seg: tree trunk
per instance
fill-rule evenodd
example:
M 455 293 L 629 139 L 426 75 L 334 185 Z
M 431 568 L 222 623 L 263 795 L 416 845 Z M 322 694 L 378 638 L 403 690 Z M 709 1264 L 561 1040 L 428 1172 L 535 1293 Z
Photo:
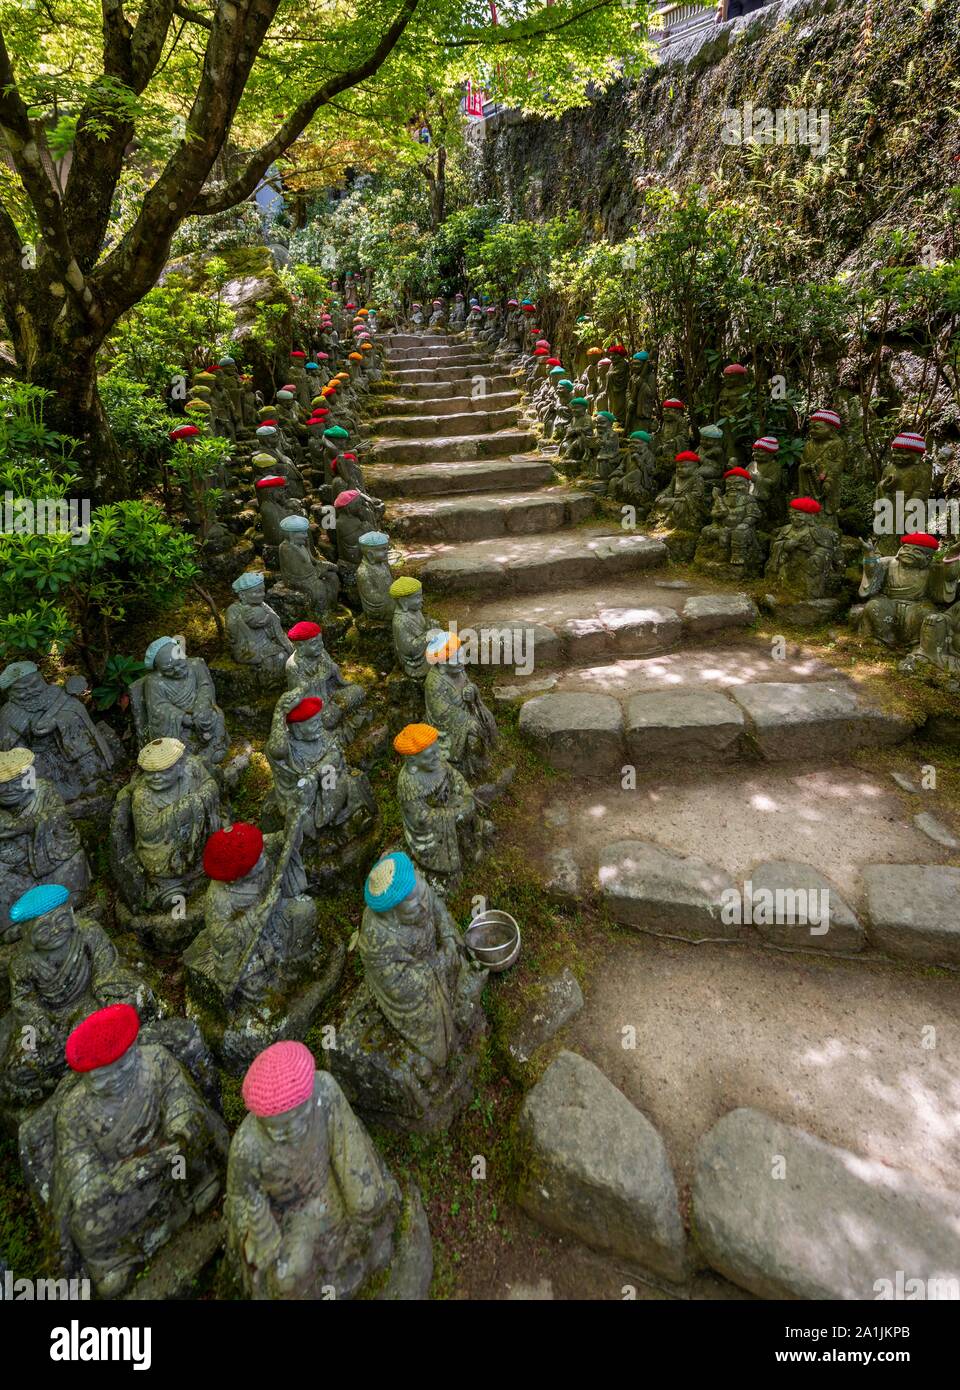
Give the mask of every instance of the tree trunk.
M 89 498 L 92 506 L 129 497 L 127 474 L 98 391 L 97 372 L 97 354 L 94 350 L 70 352 L 44 351 L 32 365 L 28 380 L 53 392 L 43 409 L 46 426 L 77 440 L 78 446 L 72 458 L 72 469 L 80 475 L 81 497 Z
M 439 146 L 437 152 L 437 161 L 436 172 L 431 182 L 432 226 L 435 231 L 442 223 L 445 216 L 446 188 L 446 168 L 447 152 L 445 146 Z

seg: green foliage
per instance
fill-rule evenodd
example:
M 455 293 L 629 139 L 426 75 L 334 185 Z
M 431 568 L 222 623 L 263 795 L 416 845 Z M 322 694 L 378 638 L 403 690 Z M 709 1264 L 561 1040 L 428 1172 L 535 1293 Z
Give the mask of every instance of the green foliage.
M 544 223 L 529 222 L 501 223 L 489 229 L 480 243 L 468 250 L 466 260 L 467 272 L 472 284 L 493 297 L 502 298 L 513 292 L 519 292 L 538 300 L 550 283 L 550 273 L 553 262 L 576 244 L 582 236 L 580 218 L 575 212 L 563 217 L 556 217 Z
M 108 657 L 104 665 L 104 674 L 100 685 L 93 689 L 92 694 L 96 707 L 100 710 L 106 710 L 122 702 L 130 686 L 146 672 L 146 665 L 139 659 L 122 654 L 115 654 Z
M 179 440 L 174 443 L 169 460 L 170 471 L 180 483 L 188 516 L 198 528 L 202 538 L 206 536 L 215 517 L 217 505 L 223 492 L 210 483 L 229 454 L 230 442 L 224 438 L 199 435 L 187 440 Z
M 182 276 L 170 276 L 163 285 L 152 289 L 138 305 L 120 320 L 107 346 L 106 356 L 109 370 L 131 381 L 142 383 L 154 393 L 165 396 L 177 378 L 227 351 L 233 320 L 219 293 L 229 276 L 225 261 L 215 259 L 206 266 L 206 274 L 211 294 L 195 288 Z
M 299 262 L 281 269 L 279 277 L 285 289 L 289 292 L 292 306 L 293 338 L 296 344 L 306 349 L 314 342 L 318 332 L 322 307 L 332 296 L 332 287 L 326 272 L 313 265 Z
M 169 431 L 183 421 L 169 413 L 163 400 L 158 398 L 145 383 L 128 379 L 116 368 L 100 380 L 100 393 L 115 440 L 127 467 L 133 490 L 140 492 L 157 484 L 161 468 L 170 451 Z

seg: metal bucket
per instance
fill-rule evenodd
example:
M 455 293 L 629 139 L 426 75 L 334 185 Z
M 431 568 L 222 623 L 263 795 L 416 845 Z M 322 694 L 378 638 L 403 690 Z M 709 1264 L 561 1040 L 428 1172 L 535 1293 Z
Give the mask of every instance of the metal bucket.
M 490 909 L 477 916 L 465 930 L 464 938 L 467 948 L 474 959 L 492 972 L 497 973 L 504 971 L 514 964 L 519 955 L 521 943 L 519 926 L 514 918 L 506 912 Z

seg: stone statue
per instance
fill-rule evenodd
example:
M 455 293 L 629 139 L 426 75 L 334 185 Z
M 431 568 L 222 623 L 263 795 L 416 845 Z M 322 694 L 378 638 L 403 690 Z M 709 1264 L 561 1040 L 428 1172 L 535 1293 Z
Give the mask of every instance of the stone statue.
M 725 367 L 722 372 L 717 410 L 724 433 L 726 464 L 728 468 L 737 464 L 739 453 L 745 448 L 752 429 L 750 406 L 751 379 L 748 369 L 740 363 L 734 363 Z
M 286 662 L 293 649 L 278 615 L 267 603 L 264 576 L 257 571 L 246 571 L 233 582 L 232 587 L 238 598 L 228 607 L 225 618 L 226 632 L 233 660 L 239 665 L 251 668 L 262 683 L 269 687 L 283 684 Z
M 9 961 L 10 1011 L 0 1019 L 0 1108 L 19 1110 L 37 1104 L 54 1089 L 66 1070 L 64 1047 L 73 1028 L 97 1008 L 121 1002 L 134 1006 L 142 1017 L 156 1014 L 156 1001 L 145 983 L 121 964 L 115 947 L 99 923 L 75 919 L 68 888 L 58 884 L 44 884 L 25 893 L 12 907 L 12 917 L 22 936 Z
M 643 428 L 632 432 L 626 442 L 626 457 L 611 476 L 608 485 L 608 493 L 612 498 L 639 508 L 646 508 L 655 496 L 657 489 L 657 471 L 655 457 L 651 445 L 652 435 Z
M 113 770 L 117 757 L 108 732 L 93 722 L 82 703 L 59 686 L 46 683 L 34 661 L 18 661 L 7 666 L 0 674 L 0 692 L 6 692 L 6 701 L 0 709 L 0 751 L 23 747 L 30 749 L 35 757 L 37 775 L 55 785 L 66 804 L 99 793 Z
M 773 535 L 765 575 L 785 594 L 807 601 L 825 599 L 838 591 L 843 577 L 843 556 L 839 531 L 824 514 L 820 503 L 815 498 L 801 497 L 792 500 L 789 505 L 787 523 Z
M 464 325 L 466 308 L 463 294 L 457 291 L 449 319 L 449 326 L 452 331 L 460 330 Z
M 900 648 L 912 646 L 919 642 L 924 619 L 938 613 L 937 605 L 953 604 L 957 588 L 957 564 L 960 558 L 957 547 L 941 553 L 937 538 L 926 533 L 911 533 L 902 537 L 896 556 L 878 555 L 872 541 L 864 543 L 863 575 L 858 595 L 865 604 L 851 610 L 851 619 L 861 635 L 873 637 L 891 647 Z
M 647 520 L 649 526 L 654 529 L 662 529 L 670 533 L 666 541 L 671 560 L 685 562 L 693 558 L 702 529 L 706 523 L 709 509 L 705 484 L 700 472 L 701 458 L 695 451 L 685 450 L 676 455 L 674 477 L 668 486 L 656 499 Z
M 724 491 L 714 488 L 710 522 L 701 532 L 695 555 L 696 564 L 734 578 L 753 578 L 762 572 L 765 556 L 765 541 L 758 529 L 762 518 L 761 506 L 752 493 L 750 474 L 743 468 L 733 468 L 724 475 Z
M 751 461 L 748 469 L 753 483 L 754 494 L 761 506 L 765 523 L 769 528 L 778 525 L 785 521 L 788 487 L 785 467 L 779 456 L 779 442 L 774 436 L 764 436 L 756 440 L 752 447 Z
M 273 799 L 286 824 L 301 820 L 306 841 L 317 844 L 324 857 L 369 830 L 376 816 L 376 803 L 366 774 L 348 765 L 336 727 L 340 715 L 335 703 L 324 714 L 324 703 L 319 696 L 300 697 L 297 691 L 278 700 L 265 752 L 273 777 Z
M 387 1270 L 393 1260 L 402 1199 L 400 1190 L 334 1078 L 328 1071 L 317 1071 L 312 1054 L 302 1042 L 282 1040 L 254 1058 L 241 1088 L 248 1113 L 231 1142 L 226 1194 L 227 1257 L 246 1299 L 350 1299 L 375 1275 Z
M 288 516 L 303 516 L 300 504 L 292 497 L 288 496 L 286 479 L 279 475 L 269 474 L 257 480 L 255 485 L 264 545 L 278 548 L 282 540 L 281 521 Z
M 447 1125 L 469 1099 L 476 1062 L 476 1044 L 486 1028 L 480 997 L 488 973 L 471 961 L 447 908 L 406 853 L 392 853 L 381 859 L 371 870 L 364 890 L 365 906 L 358 943 L 365 978 L 354 996 L 330 1054 L 330 1065 L 354 1105 L 372 1120 L 400 1129 L 429 1133 Z
M 607 370 L 605 385 L 605 408 L 609 410 L 620 425 L 625 425 L 627 414 L 627 396 L 630 378 L 630 368 L 626 348 L 621 344 L 615 344 L 607 349 L 610 364 Z
M 443 894 L 456 887 L 466 866 L 480 862 L 485 848 L 493 834 L 493 826 L 483 813 L 484 809 L 464 777 L 442 757 L 437 728 L 424 724 L 410 724 L 394 738 L 394 747 L 403 759 L 397 783 L 397 794 L 407 847 L 413 859 L 432 885 Z
M 305 621 L 295 624 L 287 633 L 294 649 L 286 664 L 286 683 L 289 691 L 298 693 L 301 698 L 307 695 L 320 696 L 325 706 L 336 705 L 340 716 L 338 724 L 344 742 L 349 742 L 370 717 L 370 712 L 363 708 L 367 694 L 362 686 L 345 678 L 325 647 L 321 626 Z
M 902 432 L 892 441 L 890 458 L 877 485 L 875 503 L 875 525 L 888 514 L 891 519 L 880 536 L 878 548 L 881 554 L 889 555 L 896 552 L 900 527 L 895 523 L 897 517 L 907 515 L 929 499 L 932 486 L 932 464 L 926 456 L 926 445 L 923 436 L 910 432 Z
M 224 760 L 229 746 L 223 713 L 217 703 L 213 680 L 204 659 L 187 657 L 182 638 L 163 635 L 149 645 L 143 658 L 148 673 L 130 687 L 130 695 L 141 746 L 146 742 L 162 738 L 178 739 L 210 768 Z
M 627 386 L 626 415 L 624 426 L 625 432 L 631 433 L 638 428 L 649 432 L 653 431 L 656 415 L 657 387 L 654 365 L 646 351 L 642 350 L 633 354 L 630 360 Z
M 428 631 L 436 625 L 428 621 L 423 612 L 423 596 L 421 582 L 413 577 L 403 576 L 392 583 L 389 593 L 395 604 L 392 625 L 393 644 L 398 664 L 405 675 L 412 680 L 423 682 L 427 671 L 425 652 Z
M 475 684 L 468 678 L 465 668 L 465 651 L 457 634 L 443 632 L 428 642 L 425 654 L 428 667 L 424 688 L 426 718 L 439 732 L 438 741 L 441 755 L 471 782 L 484 775 L 489 767 L 493 748 L 498 738 L 496 720 L 483 701 Z
M 338 561 L 341 567 L 341 575 L 349 578 L 353 576 L 361 561 L 360 537 L 367 532 L 377 530 L 382 513 L 382 506 L 355 489 L 348 489 L 339 493 L 334 501 L 336 516 L 336 540 Z
M 280 523 L 281 543 L 279 549 L 279 561 L 282 580 L 287 587 L 302 596 L 309 612 L 315 619 L 322 620 L 338 601 L 340 582 L 337 565 L 311 552 L 309 537 L 309 523 L 305 517 L 287 516 Z
M 900 665 L 900 669 L 914 671 L 928 665 L 953 674 L 960 672 L 960 603 L 954 603 L 943 612 L 930 613 L 922 620 L 919 645 Z
M 189 753 L 179 739 L 167 737 L 148 742 L 138 755 L 138 771 L 118 796 L 111 817 L 108 849 L 111 871 L 131 918 L 120 912 L 121 920 L 160 951 L 177 950 L 198 928 L 203 909 L 198 897 L 205 885 L 202 869 L 202 851 L 210 835 L 221 826 L 220 788 L 202 759 Z
M 594 473 L 599 490 L 605 493 L 608 489 L 610 477 L 619 469 L 621 457 L 621 436 L 615 429 L 615 415 L 609 410 L 599 410 L 594 417 L 596 429 L 596 444 L 594 456 Z
M 65 1049 L 70 1072 L 47 1103 L 20 1128 L 21 1159 L 33 1189 L 45 1204 L 66 1277 L 89 1276 L 97 1298 L 115 1298 L 126 1292 L 136 1275 L 162 1247 L 211 1207 L 219 1195 L 228 1147 L 226 1126 L 197 1089 L 187 1070 L 164 1044 L 138 1041 L 139 1022 L 135 1009 L 122 1002 L 91 1014 L 71 1032 Z M 52 1145 L 39 1161 L 31 1155 L 40 1148 L 37 1130 L 52 1125 Z
M 364 614 L 373 622 L 390 623 L 393 616 L 394 602 L 390 595 L 393 576 L 388 562 L 389 538 L 384 532 L 372 531 L 360 535 L 359 544 L 362 559 L 357 572 L 357 585 Z
M 429 329 L 442 330 L 446 327 L 446 315 L 444 303 L 442 299 L 437 298 L 432 301 L 432 311 L 428 325 Z
M 333 943 L 329 951 L 317 928 L 317 904 L 307 893 L 307 877 L 300 853 L 305 817 L 293 815 L 282 833 L 264 835 L 255 825 L 239 822 L 212 835 L 205 848 L 202 862 L 208 879 L 202 929 L 183 955 L 187 972 L 189 1012 L 203 1021 L 204 1029 L 225 1064 L 232 1070 L 245 1068 L 259 1049 L 279 1039 L 305 1033 L 340 976 L 346 952 L 342 943 Z
M 21 927 L 10 919 L 11 905 L 25 893 L 38 885 L 55 883 L 70 891 L 75 901 L 80 901 L 90 882 L 90 866 L 73 822 L 60 795 L 50 781 L 36 775 L 35 755 L 24 747 L 0 753 L 0 948 L 19 939 Z
M 708 489 L 721 481 L 727 466 L 723 429 L 718 424 L 709 424 L 699 428 L 697 451 L 701 460 L 699 472 Z
M 565 430 L 558 461 L 563 472 L 574 474 L 589 474 L 593 471 L 596 443 L 593 423 L 589 413 L 590 403 L 585 396 L 573 396 L 570 401 L 571 418 Z
M 841 433 L 841 416 L 831 409 L 818 409 L 810 415 L 809 432 L 799 464 L 798 485 L 800 493 L 819 502 L 825 516 L 836 516 L 839 509 L 841 484 L 845 463 L 845 449 Z
M 662 402 L 662 424 L 654 439 L 654 451 L 657 464 L 658 480 L 665 485 L 673 475 L 676 455 L 689 449 L 690 445 L 690 426 L 685 404 L 677 398 L 670 397 Z

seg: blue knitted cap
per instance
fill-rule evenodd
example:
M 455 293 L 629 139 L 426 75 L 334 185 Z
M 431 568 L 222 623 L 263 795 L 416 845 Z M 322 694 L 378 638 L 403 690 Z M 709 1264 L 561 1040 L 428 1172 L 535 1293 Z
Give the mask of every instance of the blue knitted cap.
M 264 574 L 258 571 L 246 571 L 239 576 L 232 584 L 232 588 L 236 593 L 241 593 L 259 586 L 265 584 L 265 578 Z
M 373 866 L 364 886 L 364 899 L 369 907 L 379 913 L 391 910 L 404 900 L 414 891 L 416 884 L 415 868 L 408 855 L 402 852 L 394 852 L 384 857 Z
M 649 359 L 649 354 L 645 351 L 640 351 L 634 354 L 634 360 L 641 361 L 645 361 Z
M 360 547 L 367 548 L 375 548 L 384 546 L 389 544 L 389 538 L 387 534 L 379 531 L 371 531 L 365 533 L 359 537 L 358 543 Z
M 150 643 L 145 652 L 144 659 L 144 663 L 148 669 L 153 669 L 156 657 L 160 650 L 169 643 L 173 643 L 175 639 L 170 636 L 162 636 Z
M 42 916 L 69 901 L 70 891 L 64 886 L 57 884 L 41 884 L 30 889 L 20 896 L 11 907 L 9 913 L 11 922 L 18 923 L 26 922 Z

